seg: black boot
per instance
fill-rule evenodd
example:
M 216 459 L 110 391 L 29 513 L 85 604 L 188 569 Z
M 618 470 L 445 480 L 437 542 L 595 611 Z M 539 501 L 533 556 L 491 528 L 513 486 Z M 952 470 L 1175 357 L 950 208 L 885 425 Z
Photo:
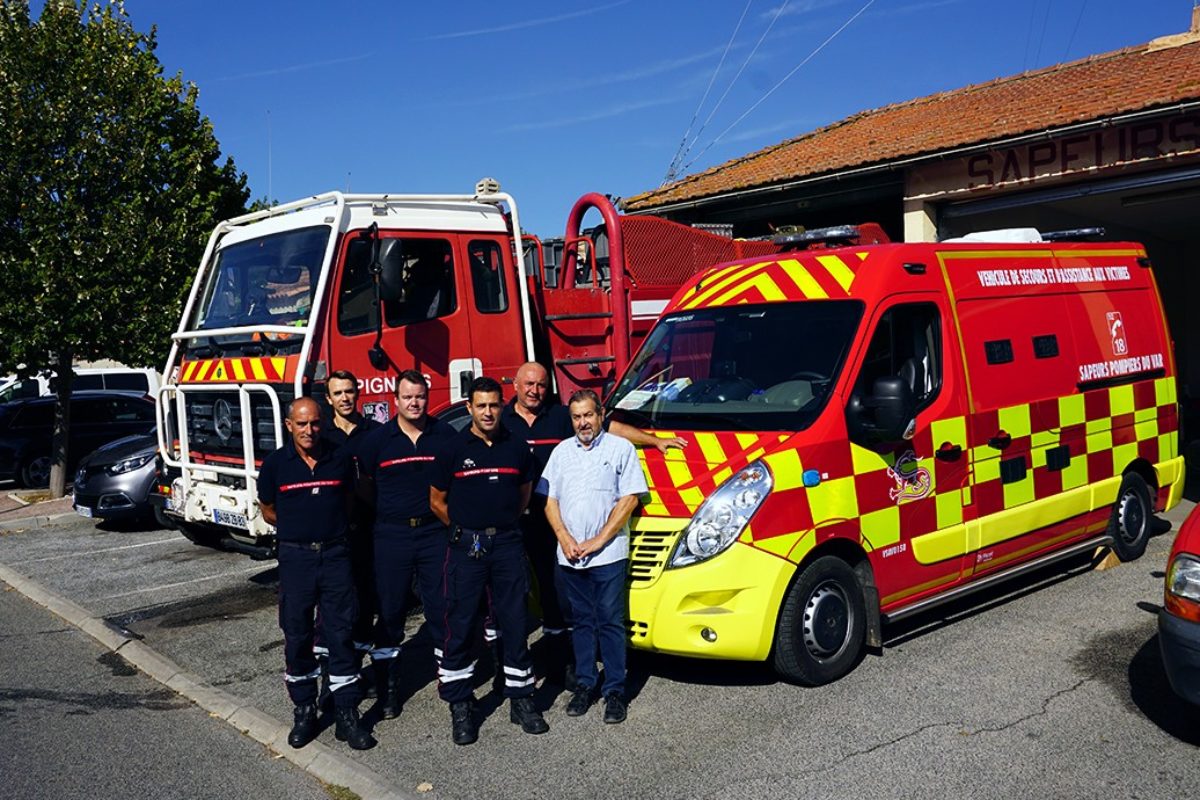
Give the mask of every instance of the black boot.
M 400 659 L 397 657 L 380 661 L 375 663 L 377 694 L 381 714 L 384 719 L 394 719 L 400 715 L 402 707 Z
M 294 711 L 294 723 L 288 736 L 288 745 L 294 748 L 298 749 L 303 747 L 315 737 L 318 731 L 318 711 L 315 703 L 307 703 L 295 706 Z
M 510 699 L 510 719 L 514 724 L 519 724 L 525 733 L 534 734 L 539 734 L 547 732 L 549 728 L 542 715 L 534 706 L 532 698 L 528 697 Z
M 450 708 L 452 723 L 452 737 L 455 745 L 468 745 L 474 743 L 478 737 L 478 729 L 473 717 L 472 703 L 468 701 L 450 703 Z
M 366 750 L 376 746 L 376 741 L 360 724 L 359 712 L 356 708 L 351 707 L 347 708 L 336 708 L 335 713 L 335 736 L 337 740 L 347 742 L 352 749 L 359 750 Z

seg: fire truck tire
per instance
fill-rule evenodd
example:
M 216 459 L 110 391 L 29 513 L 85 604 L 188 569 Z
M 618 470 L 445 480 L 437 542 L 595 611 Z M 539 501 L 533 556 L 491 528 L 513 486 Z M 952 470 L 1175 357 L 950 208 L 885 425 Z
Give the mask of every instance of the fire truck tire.
M 862 588 L 854 569 L 837 556 L 823 556 L 810 563 L 787 591 L 779 619 L 774 650 L 774 667 L 782 677 L 803 685 L 816 686 L 834 681 L 851 672 L 863 655 L 866 629 L 866 610 Z
M 196 545 L 216 549 L 222 549 L 221 544 L 222 536 L 220 532 L 197 524 L 185 522 L 177 522 L 176 525 L 183 536 Z
M 1122 562 L 1136 560 L 1145 552 L 1151 532 L 1153 512 L 1150 490 L 1145 481 L 1139 474 L 1132 472 L 1126 474 L 1123 480 L 1109 521 L 1108 532 L 1113 541 L 1112 549 Z

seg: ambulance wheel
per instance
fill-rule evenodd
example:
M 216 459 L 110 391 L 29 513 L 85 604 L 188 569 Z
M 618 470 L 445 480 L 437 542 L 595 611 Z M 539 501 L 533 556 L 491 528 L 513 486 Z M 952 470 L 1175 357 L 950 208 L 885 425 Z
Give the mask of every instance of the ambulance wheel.
M 1139 474 L 1131 472 L 1124 476 L 1109 522 L 1108 532 L 1113 541 L 1112 548 L 1122 562 L 1136 560 L 1145 552 L 1151 531 L 1153 508 L 1149 487 Z
M 857 664 L 863 654 L 866 626 L 866 614 L 863 592 L 855 572 L 844 560 L 833 556 L 824 556 L 813 561 L 795 581 L 786 595 L 778 623 L 774 652 L 774 666 L 777 672 L 787 679 L 804 685 L 815 686 L 832 682 L 849 673 Z

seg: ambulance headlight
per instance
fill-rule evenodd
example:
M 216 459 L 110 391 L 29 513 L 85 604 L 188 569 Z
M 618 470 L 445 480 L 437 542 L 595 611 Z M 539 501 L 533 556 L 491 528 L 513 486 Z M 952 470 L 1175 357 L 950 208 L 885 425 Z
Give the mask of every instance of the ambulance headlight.
M 728 479 L 702 503 L 680 538 L 669 563 L 668 567 L 682 567 L 708 559 L 726 550 L 742 533 L 773 487 L 773 477 L 765 463 L 757 461 L 750 464 Z

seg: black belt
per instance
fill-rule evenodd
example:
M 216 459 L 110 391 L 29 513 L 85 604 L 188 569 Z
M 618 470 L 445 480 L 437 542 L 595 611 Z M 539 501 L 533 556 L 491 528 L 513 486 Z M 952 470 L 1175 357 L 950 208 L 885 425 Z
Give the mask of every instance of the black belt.
M 415 517 L 396 517 L 388 516 L 383 521 L 384 523 L 405 526 L 412 528 L 420 527 L 436 521 L 441 522 L 435 515 L 431 513 Z
M 278 540 L 277 545 L 284 546 L 305 550 L 321 551 L 336 545 L 344 545 L 348 542 L 345 537 L 340 537 L 332 540 L 326 540 L 306 542 L 291 541 L 285 540 Z

